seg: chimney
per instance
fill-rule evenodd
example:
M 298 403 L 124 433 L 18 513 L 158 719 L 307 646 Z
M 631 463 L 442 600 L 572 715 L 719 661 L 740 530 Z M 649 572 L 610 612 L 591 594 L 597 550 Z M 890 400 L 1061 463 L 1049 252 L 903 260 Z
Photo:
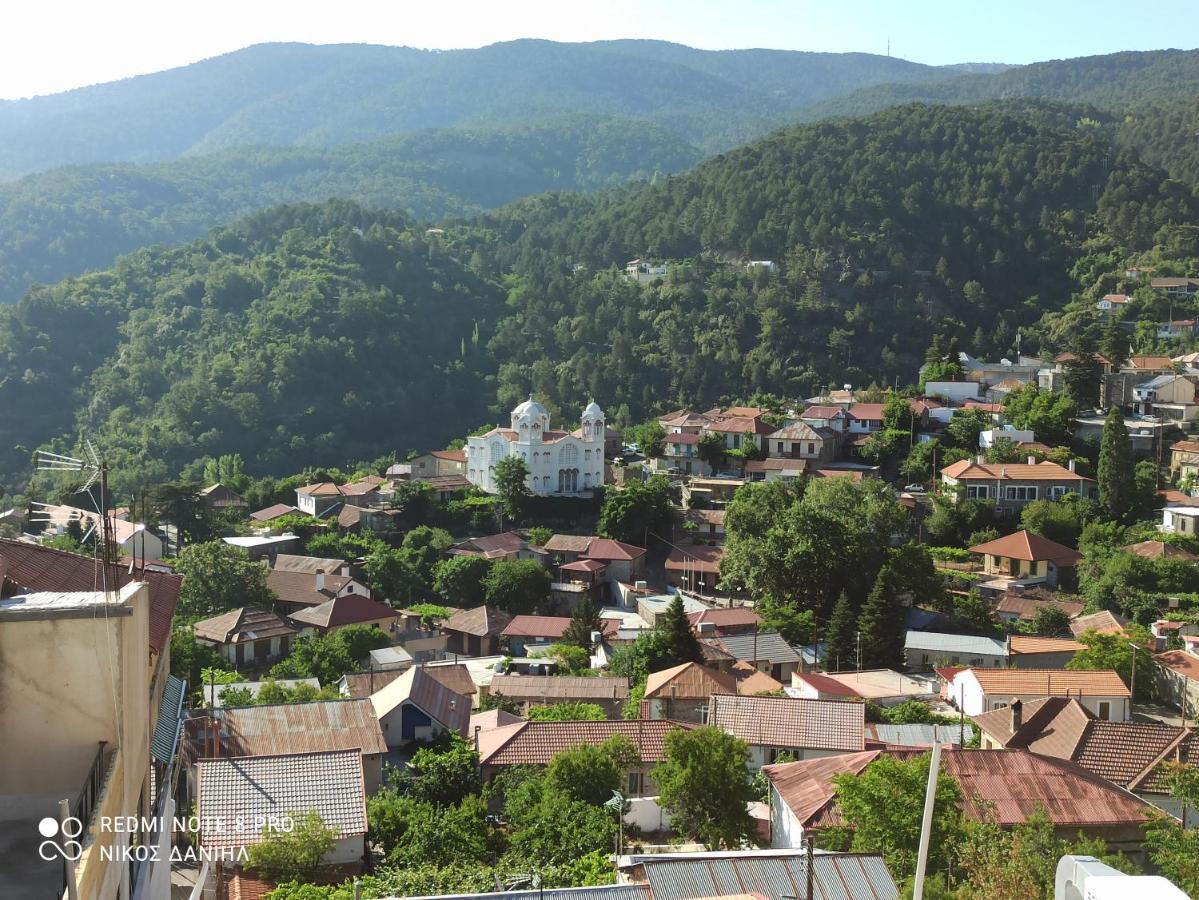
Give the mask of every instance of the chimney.
M 1022 727 L 1022 702 L 1018 699 L 1013 699 L 1010 708 L 1010 724 L 1013 735 Z
M 221 744 L 220 731 L 221 729 L 220 720 L 215 716 L 211 719 L 213 743 L 213 758 L 217 759 L 221 759 Z
M 980 453 L 976 457 L 976 463 L 981 465 L 985 463 L 985 455 Z
M 324 571 L 318 569 L 315 575 L 316 586 L 316 590 L 320 592 L 325 590 L 325 575 Z
M 1027 456 L 1027 465 L 1034 465 L 1037 463 L 1035 456 L 1031 455 L 1031 454 Z
M 1075 461 L 1072 457 L 1068 462 L 1067 467 L 1070 472 L 1075 472 Z

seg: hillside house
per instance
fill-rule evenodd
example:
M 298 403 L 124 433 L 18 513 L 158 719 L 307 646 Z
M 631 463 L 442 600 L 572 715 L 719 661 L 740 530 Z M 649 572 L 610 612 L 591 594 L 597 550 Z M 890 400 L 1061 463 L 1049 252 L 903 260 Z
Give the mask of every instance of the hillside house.
M 930 671 L 942 665 L 985 667 L 999 667 L 1008 665 L 1009 651 L 1005 640 L 994 638 L 954 634 L 907 630 L 905 637 L 905 662 L 909 671 Z
M 1137 416 L 1158 417 L 1177 422 L 1189 422 L 1199 416 L 1199 404 L 1195 402 L 1196 391 L 1195 384 L 1189 379 L 1180 375 L 1169 374 L 1156 376 L 1150 380 L 1140 383 L 1133 388 L 1134 411 Z
M 1199 531 L 1199 506 L 1178 506 L 1176 507 L 1165 507 L 1161 510 L 1162 514 L 1162 521 L 1158 528 L 1162 533 L 1195 536 Z
M 1096 309 L 1102 314 L 1106 316 L 1118 315 L 1127 305 L 1129 302 L 1129 297 L 1125 294 L 1118 294 L 1110 293 L 1104 295 L 1096 304 Z
M 1082 557 L 1077 551 L 1025 530 L 1020 531 L 970 548 L 970 552 L 981 557 L 983 570 L 988 579 L 978 585 L 979 589 L 994 595 L 1003 594 L 1014 588 L 1021 589 L 1038 585 L 1045 585 L 1052 588 L 1072 589 L 1076 582 L 1075 570 Z
M 1005 517 L 1017 517 L 1026 504 L 1039 499 L 1057 500 L 1069 493 L 1078 493 L 1086 498 L 1096 494 L 1096 482 L 1075 472 L 1072 460 L 1067 468 L 1048 461 L 1037 462 L 1033 456 L 1026 463 L 1004 464 L 988 464 L 980 457 L 956 462 L 940 470 L 942 483 L 949 488 L 962 487 L 961 496 L 967 499 L 980 499 L 993 501 L 998 512 Z
M 387 605 L 360 594 L 353 593 L 342 595 L 315 606 L 308 606 L 288 615 L 289 622 L 299 630 L 300 636 L 313 635 L 327 635 L 349 626 L 364 626 L 377 629 L 390 636 L 395 630 L 400 614 Z
M 1168 296 L 1183 298 L 1190 297 L 1199 292 L 1199 278 L 1183 277 L 1155 277 L 1150 280 L 1150 287 L 1163 292 Z
M 410 479 L 414 481 L 423 481 L 430 478 L 456 475 L 465 476 L 467 469 L 467 458 L 465 450 L 439 450 L 429 452 L 412 458 L 409 462 L 410 466 Z
M 968 820 L 995 822 L 1005 829 L 1021 823 L 1038 810 L 1048 815 L 1059 838 L 1075 841 L 1079 833 L 1102 840 L 1112 852 L 1121 851 L 1138 858 L 1152 808 L 1143 801 L 1072 762 L 1017 749 L 1003 751 L 943 748 L 942 769 L 961 785 L 962 811 Z M 811 833 L 846 824 L 836 804 L 834 777 L 842 773 L 860 774 L 885 753 L 907 760 L 923 750 L 871 750 L 768 766 L 764 771 L 771 784 L 771 821 L 772 847 L 800 847 Z
M 512 616 L 501 610 L 484 605 L 468 610 L 459 610 L 441 624 L 441 631 L 446 635 L 445 653 L 473 657 L 492 656 L 500 653 L 502 632 L 512 620 Z
M 488 687 L 488 696 L 504 698 L 517 704 L 522 715 L 528 715 L 529 710 L 535 707 L 550 706 L 567 703 L 584 703 L 599 706 L 610 720 L 621 718 L 624 707 L 629 698 L 629 680 L 624 677 L 593 677 L 496 674 Z
M 1091 713 L 1102 720 L 1127 721 L 1131 713 L 1131 693 L 1117 673 L 1111 670 L 1003 669 L 966 668 L 956 673 L 948 687 L 948 695 L 951 701 L 967 715 L 974 716 L 991 710 L 1005 708 L 1017 699 L 1027 703 L 1047 697 L 1073 696 Z
M 864 707 L 863 703 L 762 696 L 732 696 L 713 694 L 709 699 L 708 723 L 725 731 L 746 742 L 750 749 L 749 768 L 754 771 L 774 762 L 782 751 L 789 753 L 796 759 L 808 759 L 864 750 Z
M 371 695 L 370 700 L 373 706 L 387 746 L 393 749 L 413 742 L 430 740 L 445 732 L 453 732 L 465 736 L 472 706 L 472 699 L 447 687 L 420 666 L 409 669 Z
M 706 724 L 711 698 L 715 694 L 752 696 L 756 694 L 783 690 L 782 684 L 744 664 L 736 664 L 730 672 L 719 671 L 711 667 L 690 662 L 649 674 L 646 681 L 641 710 L 642 717 L 652 719 L 666 719 L 702 724 Z
M 849 415 L 845 406 L 833 405 L 813 405 L 804 410 L 800 418 L 804 423 L 815 429 L 828 429 L 838 436 L 838 439 L 849 430 Z
M 1154 722 L 1118 722 L 1097 720 L 1074 698 L 1054 697 L 984 713 L 975 717 L 983 749 L 1021 749 L 1047 756 L 1070 761 L 1176 817 L 1181 817 L 1182 805 L 1162 785 L 1158 764 L 1165 760 L 1199 763 L 1199 739 L 1191 729 Z M 1194 816 L 1199 810 L 1189 809 L 1189 817 Z
M 1170 445 L 1170 463 L 1171 471 L 1179 480 L 1188 479 L 1194 482 L 1199 480 L 1199 441 L 1183 440 Z
M 768 457 L 795 460 L 809 460 L 817 462 L 827 462 L 836 458 L 838 446 L 837 433 L 827 427 L 814 427 L 801 420 L 791 423 L 769 434 L 766 439 L 765 447 Z
M 225 659 L 236 668 L 252 665 L 264 665 L 286 657 L 290 652 L 293 639 L 297 636 L 298 630 L 272 611 L 243 607 L 193 623 L 192 630 L 197 641 L 212 646 Z

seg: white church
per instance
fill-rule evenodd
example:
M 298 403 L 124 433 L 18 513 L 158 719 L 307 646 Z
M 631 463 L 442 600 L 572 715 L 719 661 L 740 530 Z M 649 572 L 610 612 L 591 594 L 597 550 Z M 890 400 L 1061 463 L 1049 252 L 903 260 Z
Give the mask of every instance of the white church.
M 529 469 L 528 488 L 535 495 L 583 496 L 603 484 L 605 421 L 603 409 L 592 400 L 583 412 L 581 427 L 573 432 L 551 430 L 548 411 L 531 397 L 511 411 L 511 428 L 496 428 L 481 436 L 468 437 L 466 447 L 468 480 L 489 493 L 497 492 L 493 480 L 495 464 L 507 456 L 518 456 L 524 459 Z

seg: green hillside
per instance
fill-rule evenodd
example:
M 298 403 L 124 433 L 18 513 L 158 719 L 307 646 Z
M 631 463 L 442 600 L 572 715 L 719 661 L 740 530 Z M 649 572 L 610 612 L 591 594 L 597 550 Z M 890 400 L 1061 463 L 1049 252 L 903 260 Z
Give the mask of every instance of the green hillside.
M 652 122 L 619 118 L 597 119 L 573 116 L 523 126 L 489 129 L 450 129 L 393 137 L 371 143 L 324 148 L 249 147 L 152 164 L 113 164 L 65 167 L 0 185 L 0 303 L 15 301 L 34 282 L 48 283 L 110 265 L 118 255 L 154 243 L 179 243 L 201 236 L 210 228 L 276 204 L 344 197 L 371 206 L 398 209 L 424 221 L 469 214 L 548 190 L 590 190 L 686 169 L 700 159 L 700 152 Z
M 155 161 L 249 145 L 325 146 L 360 142 L 431 128 L 522 123 L 564 113 L 641 118 L 666 128 L 682 140 L 711 152 L 740 144 L 786 120 L 788 112 L 871 84 L 948 78 L 957 72 L 869 54 L 827 54 L 761 50 L 703 51 L 664 42 L 622 41 L 570 44 L 523 39 L 472 50 L 436 51 L 365 45 L 264 44 L 167 71 L 28 100 L 0 102 L 0 180 L 66 164 Z
M 622 425 L 681 403 L 703 405 L 764 392 L 802 399 L 833 383 L 909 382 L 935 334 L 957 339 L 978 355 L 1010 354 L 1020 329 L 1028 351 L 1078 329 L 1058 314 L 1106 288 L 1125 259 L 1152 258 L 1165 270 L 1192 265 L 1199 206 L 1192 191 L 1111 144 L 1108 131 L 1070 109 L 1024 102 L 976 107 L 905 105 L 865 119 L 795 127 L 656 183 L 589 194 L 559 192 L 530 197 L 491 213 L 448 223 L 439 235 L 397 213 L 370 212 L 344 201 L 276 208 L 183 247 L 140 249 L 107 270 L 33 291 L 0 314 L 0 474 L 12 484 L 26 477 L 29 447 L 84 431 L 103 444 L 118 467 L 118 483 L 171 476 L 192 459 L 237 451 L 253 473 L 292 471 L 300 464 L 334 464 L 443 443 L 497 417 L 532 390 L 563 416 L 595 396 Z M 635 256 L 673 260 L 667 280 L 642 288 L 623 277 L 623 262 Z M 774 260 L 782 272 L 745 271 L 745 258 Z

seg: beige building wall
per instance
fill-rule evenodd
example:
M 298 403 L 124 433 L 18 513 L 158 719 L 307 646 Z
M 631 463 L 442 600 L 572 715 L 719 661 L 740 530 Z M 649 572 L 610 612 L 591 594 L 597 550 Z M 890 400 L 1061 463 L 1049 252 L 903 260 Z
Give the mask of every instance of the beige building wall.
M 83 787 L 102 740 L 113 753 L 95 809 L 102 815 L 147 815 L 149 799 L 150 688 L 149 631 L 149 592 L 145 584 L 133 583 L 121 590 L 116 602 L 104 605 L 94 603 L 48 609 L 20 609 L 19 603 L 0 610 L 0 720 L 3 724 L 3 738 L 0 742 L 0 806 L 6 819 L 43 816 L 63 798 L 73 802 Z M 126 862 L 101 861 L 95 847 L 128 836 L 109 833 L 87 834 L 77 876 L 81 898 L 113 896 L 109 889 L 129 870 Z

